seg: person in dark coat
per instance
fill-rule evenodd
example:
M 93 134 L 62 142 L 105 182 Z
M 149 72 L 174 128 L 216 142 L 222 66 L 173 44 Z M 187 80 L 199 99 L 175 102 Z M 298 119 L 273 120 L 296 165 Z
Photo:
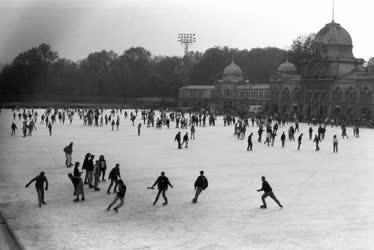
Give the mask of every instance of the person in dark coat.
M 141 134 L 141 125 L 143 124 L 139 123 L 138 126 L 138 136 L 142 135 Z
M 277 203 L 279 207 L 284 208 L 275 196 L 270 185 L 269 184 L 266 180 L 264 176 L 262 176 L 262 188 L 257 190 L 259 192 L 264 191 L 264 193 L 261 198 L 263 203 L 263 205 L 261 205 L 261 208 L 266 209 L 267 207 L 265 200 L 266 197 L 269 196 Z
M 315 151 L 319 151 L 320 150 L 319 145 L 319 144 L 321 141 L 320 137 L 317 135 L 315 135 L 313 142 L 315 142 L 316 146 L 316 147 Z
M 284 149 L 286 137 L 285 135 L 285 132 L 283 132 L 281 136 L 282 149 L 283 147 Z
M 188 143 L 189 139 L 188 132 L 186 132 L 186 133 L 183 137 L 183 141 L 181 146 L 183 146 L 185 143 L 185 148 L 188 148 Z
M 194 204 L 195 203 L 196 203 L 200 194 L 204 190 L 208 187 L 208 181 L 206 177 L 204 175 L 204 171 L 200 171 L 200 175 L 196 180 L 194 184 L 194 187 L 196 191 L 194 199 L 192 200 Z
M 82 166 L 82 170 L 85 170 L 86 171 L 84 181 L 85 186 L 87 183 L 88 185 L 88 171 L 87 173 L 88 161 L 89 159 L 91 154 L 89 153 L 88 152 L 85 156 Z
M 119 167 L 120 167 L 119 163 L 117 163 L 114 168 L 110 171 L 109 176 L 109 180 L 111 181 L 107 191 L 108 196 L 110 194 L 111 194 L 110 190 L 114 183 L 114 193 L 116 193 L 117 188 L 118 184 L 118 180 L 121 178 L 120 171 Z
M 252 151 L 252 145 L 253 147 L 252 139 L 253 133 L 251 133 L 248 137 L 247 143 L 248 141 L 247 151 Z
M 300 150 L 300 147 L 302 142 L 302 138 L 303 134 L 301 133 L 298 138 L 298 150 Z
M 81 177 L 82 172 L 79 171 L 79 167 L 80 163 L 79 162 L 75 162 L 75 167 L 74 168 L 73 175 L 76 177 Z
M 16 124 L 13 122 L 11 126 L 11 136 L 15 136 L 15 131 L 17 128 Z
M 103 182 L 107 181 L 105 179 L 105 175 L 107 166 L 106 165 L 106 161 L 104 157 L 104 155 L 100 155 L 99 160 L 99 164 L 101 171 L 102 176 L 102 180 Z
M 112 203 L 108 206 L 107 211 L 109 211 L 112 206 L 119 200 L 120 200 L 120 204 L 113 208 L 114 211 L 118 213 L 118 209 L 124 204 L 124 199 L 126 192 L 127 188 L 123 181 L 122 180 L 118 180 L 118 191 L 115 198 L 114 199 Z
M 38 197 L 38 202 L 40 208 L 42 204 L 46 205 L 46 203 L 44 199 L 44 182 L 46 183 L 45 190 L 46 192 L 48 189 L 48 181 L 46 177 L 44 172 L 41 172 L 40 175 L 39 175 L 34 178 L 28 183 L 27 183 L 25 187 L 27 188 L 31 183 L 35 181 L 35 186 Z
M 70 167 L 73 166 L 72 161 L 73 144 L 73 142 L 72 142 L 67 146 L 63 149 L 63 150 L 65 154 L 66 159 L 65 163 L 66 167 Z
M 311 126 L 309 129 L 309 140 L 313 140 L 312 139 L 313 128 Z
M 160 175 L 155 182 L 152 186 L 153 187 L 149 187 L 149 189 L 154 189 L 154 186 L 158 185 L 158 191 L 157 195 L 153 204 L 154 205 L 156 204 L 159 198 L 160 194 L 162 194 L 164 201 L 163 205 L 167 205 L 168 203 L 167 197 L 166 197 L 165 193 L 169 185 L 172 189 L 173 187 L 168 178 L 165 176 L 165 172 L 162 171 L 161 173 L 161 177 Z
M 181 142 L 181 132 L 178 132 L 175 137 L 174 140 L 175 141 L 177 141 L 178 145 L 178 149 L 182 149 Z
M 71 181 L 72 181 L 74 188 L 74 195 L 76 195 L 76 200 L 75 198 L 74 202 L 80 202 L 79 195 L 81 195 L 81 201 L 83 201 L 85 200 L 84 191 L 84 187 L 82 179 L 80 177 L 72 175 L 73 174 L 69 173 L 68 176 Z
M 88 181 L 89 188 L 94 188 L 93 181 L 94 161 L 93 163 L 94 159 L 94 155 L 91 154 L 89 159 L 87 163 L 86 172 L 87 177 Z
M 52 135 L 52 125 L 50 121 L 48 124 L 48 128 L 50 136 Z

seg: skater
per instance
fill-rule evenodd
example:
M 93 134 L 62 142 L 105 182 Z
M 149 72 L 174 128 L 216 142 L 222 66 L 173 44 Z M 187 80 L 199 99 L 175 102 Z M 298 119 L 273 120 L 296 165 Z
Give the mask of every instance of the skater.
M 52 135 L 52 125 L 50 121 L 48 124 L 48 128 L 50 136 Z
M 74 202 L 80 202 L 79 195 L 81 195 L 81 201 L 83 201 L 85 200 L 84 191 L 84 187 L 83 182 L 81 178 L 77 176 L 73 176 L 70 172 L 68 175 L 68 176 L 71 181 L 72 181 L 74 188 L 74 195 L 76 196 L 76 200 L 75 198 Z
M 37 176 L 30 181 L 25 187 L 27 188 L 31 183 L 35 181 L 35 186 L 38 197 L 38 203 L 40 208 L 42 205 L 42 204 L 46 205 L 46 203 L 44 199 L 44 182 L 46 183 L 45 187 L 45 191 L 49 190 L 48 189 L 48 181 L 46 177 L 44 172 L 41 172 L 40 175 Z
M 346 136 L 348 140 L 349 138 L 346 131 L 346 126 L 344 125 L 342 125 L 342 138 L 344 139 Z
M 252 151 L 252 145 L 253 147 L 252 139 L 253 133 L 251 133 L 248 137 L 247 143 L 248 141 L 247 151 Z
M 85 156 L 82 167 L 82 171 L 83 170 L 87 171 L 85 173 L 84 183 L 85 185 L 88 184 L 88 172 L 87 170 L 88 166 L 88 162 L 91 155 L 90 153 L 87 153 Z
M 311 126 L 309 129 L 309 140 L 313 140 L 312 139 L 313 128 Z
M 112 131 L 114 131 L 115 122 L 113 118 L 111 125 L 112 129 Z
M 285 132 L 283 132 L 281 136 L 281 141 L 282 147 L 283 149 L 285 145 L 286 135 L 285 137 Z
M 196 191 L 195 196 L 193 200 L 193 203 L 196 203 L 200 194 L 204 190 L 208 187 L 208 181 L 206 177 L 204 175 L 204 171 L 200 171 L 200 175 L 196 180 L 194 184 L 194 187 Z
M 109 195 L 111 194 L 110 190 L 114 183 L 114 193 L 116 193 L 117 187 L 118 185 L 118 181 L 121 177 L 120 172 L 119 166 L 120 167 L 119 163 L 117 163 L 114 168 L 110 171 L 109 176 L 109 180 L 111 181 L 107 191 L 108 196 Z
M 300 150 L 300 145 L 301 147 L 303 133 L 301 133 L 298 138 L 298 150 Z
M 117 116 L 116 125 L 116 130 L 118 131 L 119 130 L 120 120 L 119 116 Z
M 96 160 L 93 173 L 94 177 L 94 191 L 100 191 L 100 187 L 99 189 L 98 186 L 100 180 L 101 172 L 101 168 L 99 162 L 99 160 Z
M 174 140 L 175 141 L 177 141 L 178 145 L 178 149 L 182 149 L 181 144 L 181 132 L 178 132 L 175 137 Z
M 119 200 L 120 200 L 120 204 L 113 208 L 114 211 L 118 213 L 118 209 L 124 204 L 124 199 L 126 192 L 127 188 L 123 181 L 122 180 L 118 180 L 118 190 L 119 190 L 116 195 L 116 196 L 111 204 L 108 206 L 107 211 L 109 211 L 112 206 Z
M 138 136 L 140 136 L 141 132 L 141 128 L 142 124 L 140 122 L 138 125 Z
M 107 166 L 106 165 L 106 161 L 104 157 L 104 155 L 100 155 L 99 160 L 99 164 L 101 171 L 102 176 L 102 180 L 103 182 L 107 181 L 105 179 L 105 175 Z
M 264 191 L 264 193 L 261 198 L 263 203 L 264 204 L 260 206 L 261 208 L 266 209 L 267 207 L 265 200 L 266 197 L 269 196 L 280 206 L 278 207 L 284 208 L 275 196 L 270 185 L 269 184 L 265 179 L 265 176 L 262 176 L 262 188 L 257 190 L 259 192 Z
M 338 153 L 338 140 L 336 135 L 334 135 L 333 138 L 333 151 L 334 153 Z
M 191 137 L 191 139 L 195 139 L 195 128 L 193 124 L 190 129 Z
M 185 148 L 188 148 L 188 142 L 189 140 L 188 133 L 187 131 L 183 138 L 183 141 L 181 147 L 185 144 Z
M 68 168 L 72 166 L 73 166 L 72 161 L 72 156 L 73 146 L 73 142 L 72 142 L 62 150 L 65 152 L 66 161 L 65 162 L 66 167 L 68 167 Z
M 75 162 L 75 167 L 74 168 L 73 175 L 76 177 L 81 177 L 82 172 L 79 171 L 79 167 L 80 163 L 79 162 Z
M 87 163 L 86 170 L 87 179 L 88 183 L 87 183 L 89 186 L 89 188 L 94 188 L 93 181 L 93 177 L 94 165 L 93 161 L 95 156 L 92 154 L 89 159 Z
M 17 128 L 16 124 L 13 122 L 12 121 L 11 130 L 11 136 L 15 136 L 15 131 Z
M 319 142 L 321 142 L 320 137 L 317 135 L 315 135 L 313 142 L 315 142 L 316 146 L 316 147 L 315 151 L 319 151 L 320 150 L 319 146 Z
M 161 174 L 152 186 L 153 187 L 147 187 L 150 189 L 154 189 L 154 186 L 157 185 L 158 187 L 158 192 L 154 202 L 153 203 L 154 206 L 157 202 L 159 198 L 160 194 L 162 194 L 164 201 L 163 205 L 167 205 L 168 203 L 167 197 L 166 197 L 165 193 L 169 185 L 172 189 L 173 187 L 168 178 L 165 176 L 165 172 L 162 171 Z

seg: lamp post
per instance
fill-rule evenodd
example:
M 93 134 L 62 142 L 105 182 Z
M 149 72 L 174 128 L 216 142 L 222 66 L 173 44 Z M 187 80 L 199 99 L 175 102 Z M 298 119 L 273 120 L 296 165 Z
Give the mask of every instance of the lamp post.
M 188 55 L 189 47 L 195 43 L 196 43 L 196 37 L 195 33 L 179 33 L 176 41 L 184 47 L 184 72 L 185 76 L 184 77 L 186 82 L 188 81 L 189 69 L 189 60 Z

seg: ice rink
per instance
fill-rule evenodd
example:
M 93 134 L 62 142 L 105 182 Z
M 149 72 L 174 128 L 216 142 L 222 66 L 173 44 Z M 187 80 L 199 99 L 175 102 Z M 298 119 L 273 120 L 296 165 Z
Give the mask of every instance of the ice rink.
M 165 126 L 161 129 L 142 127 L 142 135 L 137 137 L 137 127 L 122 115 L 120 129 L 112 132 L 110 126 L 98 127 L 84 127 L 76 114 L 72 125 L 57 123 L 53 129 L 53 136 L 49 136 L 47 127 L 37 124 L 37 128 L 32 137 L 21 138 L 21 120 L 15 119 L 18 128 L 16 137 L 10 137 L 10 126 L 13 119 L 10 110 L 2 110 L 0 117 L 0 208 L 25 249 L 243 249 L 373 249 L 374 245 L 374 153 L 374 130 L 360 128 L 360 138 L 353 138 L 351 126 L 347 129 L 350 139 L 342 139 L 340 128 L 327 128 L 326 138 L 320 145 L 321 151 L 315 153 L 314 144 L 308 139 L 307 124 L 300 124 L 300 130 L 304 135 L 301 151 L 297 151 L 297 143 L 287 141 L 284 150 L 280 145 L 280 133 L 288 130 L 289 124 L 279 129 L 274 148 L 257 142 L 257 127 L 248 127 L 245 140 L 239 140 L 233 136 L 233 127 L 224 127 L 222 117 L 218 117 L 215 127 L 196 127 L 196 140 L 191 141 L 188 149 L 178 150 L 173 136 L 180 130 L 184 134 L 187 130 L 176 129 L 174 122 L 168 130 Z M 73 141 L 73 162 L 82 161 L 87 152 L 105 156 L 109 170 L 118 162 L 127 188 L 125 203 L 118 214 L 104 210 L 115 196 L 106 194 L 108 182 L 100 183 L 101 192 L 89 191 L 85 185 L 86 201 L 74 204 L 73 185 L 66 175 L 74 170 L 64 167 L 65 157 L 62 149 Z M 165 171 L 174 187 L 167 192 L 169 206 L 162 206 L 162 197 L 156 206 L 151 205 L 157 192 L 145 188 L 155 181 L 161 171 Z M 45 171 L 50 184 L 46 196 L 47 207 L 38 208 L 34 183 L 27 190 L 24 185 L 41 171 Z M 268 210 L 260 209 L 262 193 L 255 192 L 261 187 L 261 175 L 266 176 L 275 194 L 285 207 L 281 210 L 271 199 L 267 198 Z M 197 204 L 191 203 L 194 193 L 193 184 L 200 170 L 204 170 L 209 181 L 209 187 L 201 195 Z M 247 134 L 254 132 L 253 152 L 246 152 Z M 339 139 L 339 154 L 332 154 L 332 137 L 336 133 Z

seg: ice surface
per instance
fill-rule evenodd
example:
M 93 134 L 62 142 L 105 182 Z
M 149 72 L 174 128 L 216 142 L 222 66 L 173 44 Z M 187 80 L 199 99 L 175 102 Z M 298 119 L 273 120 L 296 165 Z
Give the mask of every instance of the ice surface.
M 23 245 L 28 249 L 131 249 L 135 248 L 172 249 L 369 249 L 374 247 L 374 207 L 373 160 L 374 134 L 373 130 L 361 128 L 359 138 L 352 138 L 352 128 L 348 128 L 349 139 L 342 140 L 339 128 L 327 128 L 327 138 L 320 144 L 321 152 L 314 152 L 314 144 L 308 140 L 307 124 L 301 124 L 301 132 L 305 133 L 301 149 L 298 153 L 296 143 L 287 141 L 285 150 L 281 148 L 278 134 L 274 148 L 254 142 L 253 152 L 246 152 L 246 140 L 241 141 L 233 137 L 233 127 L 224 127 L 222 117 L 218 118 L 216 127 L 196 128 L 196 140 L 191 141 L 188 149 L 178 150 L 173 138 L 178 130 L 173 123 L 171 129 L 142 128 L 142 135 L 137 137 L 137 128 L 121 116 L 120 131 L 112 132 L 109 125 L 102 128 L 84 127 L 76 115 L 72 125 L 54 125 L 53 136 L 49 136 L 47 128 L 37 125 L 38 129 L 32 137 L 21 138 L 21 124 L 17 117 L 17 137 L 10 137 L 11 114 L 9 110 L 2 110 L 0 117 L 0 208 Z M 62 150 L 70 141 L 74 142 L 73 161 L 83 161 L 84 154 L 90 152 L 96 155 L 105 154 L 109 170 L 118 162 L 127 187 L 126 202 L 117 214 L 104 210 L 114 197 L 105 194 L 109 183 L 100 183 L 102 191 L 98 192 L 89 191 L 85 187 L 86 201 L 78 204 L 73 202 L 73 187 L 66 175 L 73 170 L 64 167 L 64 154 Z M 163 169 L 175 188 L 168 190 L 169 206 L 162 207 L 162 197 L 157 206 L 151 206 L 157 192 L 147 189 Z M 46 172 L 50 185 L 46 195 L 47 206 L 37 207 L 34 185 L 25 190 L 25 184 L 42 170 Z M 260 209 L 262 195 L 255 190 L 261 187 L 261 175 L 266 176 L 276 195 L 285 207 L 281 209 L 268 197 L 268 210 Z M 204 170 L 209 180 L 209 188 L 202 193 L 197 204 L 191 203 L 194 193 L 193 184 L 200 170 Z M 332 154 L 332 134 L 339 134 L 339 154 Z M 257 139 L 257 127 L 250 127 L 247 132 L 252 132 Z M 279 132 L 286 131 L 288 127 L 280 127 Z

